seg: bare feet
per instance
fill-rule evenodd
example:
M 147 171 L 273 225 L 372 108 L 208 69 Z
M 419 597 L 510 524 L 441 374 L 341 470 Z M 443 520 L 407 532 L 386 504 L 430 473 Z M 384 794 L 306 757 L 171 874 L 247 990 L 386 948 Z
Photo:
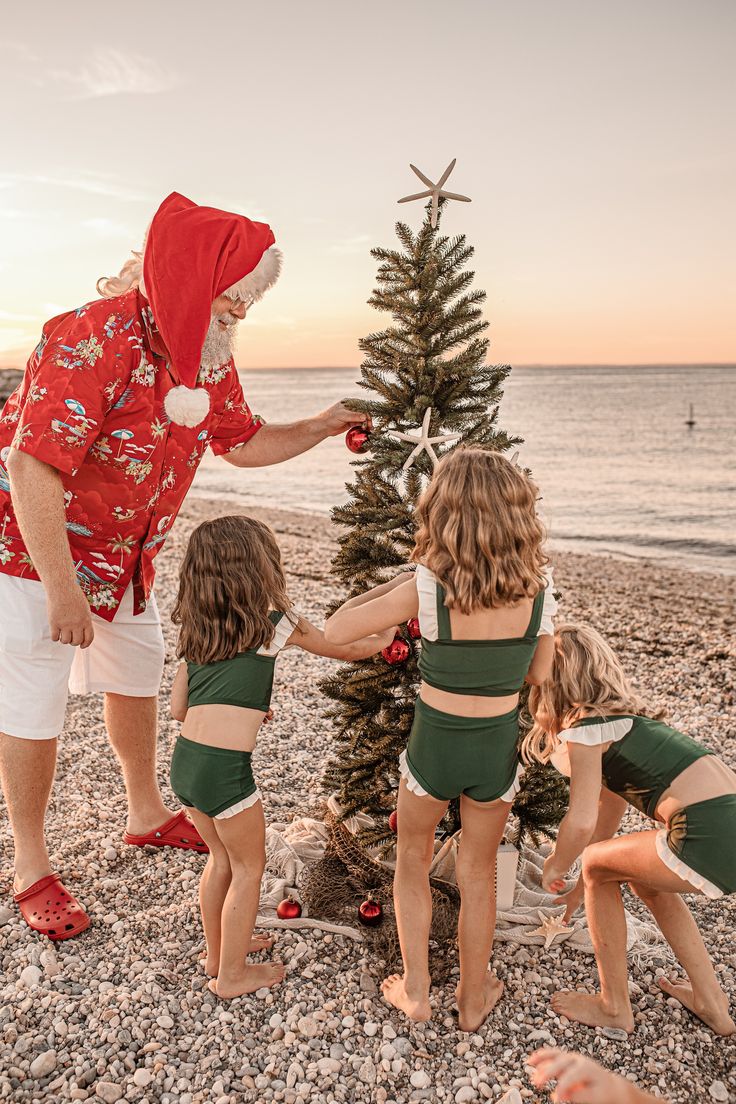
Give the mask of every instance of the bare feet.
M 721 994 L 721 999 L 711 1004 L 707 1004 L 695 999 L 692 987 L 688 984 L 673 982 L 661 976 L 658 982 L 662 990 L 669 996 L 678 1001 L 711 1029 L 716 1034 L 722 1036 L 729 1036 L 736 1033 L 736 1024 L 729 1014 L 729 1002 L 725 993 Z
M 383 981 L 381 987 L 384 998 L 387 1002 L 406 1014 L 409 1018 L 417 1022 L 426 1022 L 430 1020 L 432 1014 L 429 999 L 429 985 L 424 991 L 410 994 L 407 990 L 404 977 L 394 973 Z
M 552 1007 L 557 1014 L 591 1027 L 605 1027 L 618 1028 L 630 1033 L 634 1030 L 634 1021 L 630 1006 L 617 1012 L 605 1006 L 600 994 L 593 995 L 578 991 L 566 991 L 555 992 L 551 1000 Z
M 476 1031 L 485 1021 L 499 1000 L 503 992 L 504 984 L 490 970 L 486 976 L 481 994 L 475 993 L 468 997 L 462 997 L 460 985 L 456 991 L 456 997 L 459 1013 L 459 1024 L 460 1030 L 470 1032 Z
M 275 937 L 268 935 L 253 934 L 249 947 L 246 954 L 256 954 L 261 952 L 270 950 L 274 945 L 275 941 Z M 211 958 L 206 952 L 200 955 L 200 960 L 204 965 L 204 971 L 207 976 L 212 977 L 216 977 L 219 969 L 219 960 L 214 957 Z
M 220 976 L 211 980 L 208 984 L 210 990 L 222 999 L 228 1000 L 246 994 L 255 992 L 259 989 L 272 987 L 283 980 L 285 970 L 283 964 L 270 962 L 262 964 L 245 965 L 241 974 L 232 978 L 224 979 Z

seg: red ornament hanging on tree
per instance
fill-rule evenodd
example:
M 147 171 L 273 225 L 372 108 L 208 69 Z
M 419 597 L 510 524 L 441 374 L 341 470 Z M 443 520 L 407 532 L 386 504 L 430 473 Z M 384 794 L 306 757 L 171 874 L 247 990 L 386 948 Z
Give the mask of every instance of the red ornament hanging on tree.
M 364 926 L 373 927 L 377 926 L 381 923 L 383 916 L 383 910 L 381 904 L 369 893 L 367 897 L 360 905 L 358 911 L 358 919 Z
M 368 451 L 370 444 L 370 432 L 362 425 L 355 425 L 348 430 L 346 434 L 345 441 L 348 448 L 354 453 L 359 454 Z
M 396 665 L 405 662 L 410 653 L 410 645 L 400 636 L 396 636 L 389 646 L 383 649 L 381 653 L 386 662 L 390 665 Z
M 276 910 L 278 917 L 283 920 L 300 918 L 302 914 L 302 908 L 299 902 L 290 894 L 279 903 Z
M 395 833 L 397 832 L 398 820 L 397 811 L 393 810 L 390 815 L 388 819 L 388 824 L 391 831 Z
M 407 622 L 407 630 L 411 639 L 420 639 L 421 635 L 421 631 L 418 618 L 412 616 Z

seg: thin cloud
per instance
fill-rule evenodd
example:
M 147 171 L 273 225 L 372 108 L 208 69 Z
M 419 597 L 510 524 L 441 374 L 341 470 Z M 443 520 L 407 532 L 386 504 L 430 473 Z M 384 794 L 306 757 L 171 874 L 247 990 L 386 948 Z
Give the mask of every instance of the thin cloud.
M 367 234 L 362 234 L 346 238 L 332 244 L 329 248 L 329 252 L 334 254 L 345 255 L 364 253 L 370 248 L 371 240 Z
M 151 58 L 135 54 L 126 54 L 113 48 L 96 48 L 88 62 L 75 70 L 54 70 L 49 74 L 53 81 L 66 83 L 75 99 L 98 98 L 124 94 L 141 95 L 154 95 L 169 90 L 179 83 L 178 77 L 170 70 L 165 69 Z
M 101 237 L 119 237 L 131 239 L 134 237 L 133 233 L 129 228 L 122 224 L 110 219 L 102 217 L 85 219 L 81 224 L 83 228 L 88 229 Z
M 41 173 L 0 173 L 0 188 L 12 187 L 18 184 L 36 184 L 67 188 L 124 201 L 154 203 L 156 199 L 149 194 L 119 184 L 114 177 L 82 171 L 74 177 L 62 176 L 54 176 Z

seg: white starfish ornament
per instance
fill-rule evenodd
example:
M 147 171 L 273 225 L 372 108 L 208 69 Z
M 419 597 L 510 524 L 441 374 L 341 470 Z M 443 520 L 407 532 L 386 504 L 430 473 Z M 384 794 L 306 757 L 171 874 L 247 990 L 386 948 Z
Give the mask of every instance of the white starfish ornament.
M 428 198 L 432 198 L 431 219 L 431 225 L 434 230 L 437 226 L 439 203 L 440 197 L 465 202 L 471 202 L 470 197 L 446 191 L 444 185 L 455 166 L 457 159 L 453 159 L 436 184 L 434 183 L 414 165 L 410 164 L 412 170 L 426 186 L 428 190 L 401 198 L 397 201 L 401 203 Z
M 420 434 L 412 434 L 399 431 L 388 431 L 387 435 L 402 441 L 415 444 L 414 448 L 403 464 L 402 470 L 407 471 L 413 464 L 415 460 L 423 451 L 427 452 L 434 466 L 436 466 L 439 460 L 432 446 L 436 444 L 448 443 L 460 439 L 461 434 L 446 434 L 429 437 L 429 431 L 432 408 L 427 406 L 424 414 Z
M 544 946 L 547 950 L 553 943 L 557 936 L 567 935 L 571 934 L 575 931 L 575 927 L 568 927 L 565 925 L 561 915 L 546 916 L 539 910 L 538 915 L 542 925 L 528 934 L 544 936 Z

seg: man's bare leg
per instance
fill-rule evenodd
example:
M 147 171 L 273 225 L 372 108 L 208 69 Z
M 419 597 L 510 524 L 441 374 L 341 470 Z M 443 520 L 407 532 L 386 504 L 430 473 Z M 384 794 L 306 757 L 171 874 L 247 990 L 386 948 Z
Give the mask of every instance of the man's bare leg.
M 44 832 L 45 815 L 55 772 L 57 739 L 31 740 L 0 733 L 0 779 L 7 804 L 14 841 L 15 857 L 14 893 L 20 892 L 51 872 Z
M 128 801 L 127 831 L 135 835 L 142 835 L 159 827 L 174 814 L 164 804 L 158 784 L 156 770 L 157 714 L 158 697 L 133 697 L 109 693 L 105 695 L 105 722 L 110 741 L 121 765 Z

